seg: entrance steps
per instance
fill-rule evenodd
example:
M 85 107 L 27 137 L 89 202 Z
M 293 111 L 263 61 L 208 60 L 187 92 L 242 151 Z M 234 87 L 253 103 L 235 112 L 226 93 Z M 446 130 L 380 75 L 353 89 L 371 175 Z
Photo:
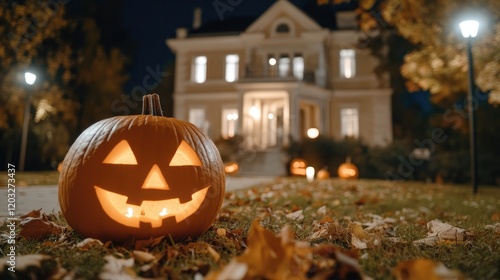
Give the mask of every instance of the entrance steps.
M 241 154 L 238 161 L 240 168 L 239 174 L 245 176 L 286 176 L 285 164 L 286 154 L 282 150 L 277 148 L 261 150 L 248 150 Z

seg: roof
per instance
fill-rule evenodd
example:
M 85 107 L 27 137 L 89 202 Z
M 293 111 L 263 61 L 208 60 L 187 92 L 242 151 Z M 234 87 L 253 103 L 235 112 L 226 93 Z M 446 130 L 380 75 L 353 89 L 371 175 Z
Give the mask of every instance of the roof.
M 245 31 L 250 25 L 256 21 L 259 17 L 232 18 L 228 17 L 223 21 L 217 20 L 203 23 L 201 27 L 190 31 L 188 37 L 196 37 L 220 35 L 232 35 L 239 34 Z M 318 6 L 315 1 L 309 1 L 304 7 L 297 7 L 303 12 L 322 27 L 332 30 L 337 30 L 336 17 L 336 13 L 342 11 L 353 11 L 356 7 L 352 0 L 350 3 L 346 3 L 335 5 L 326 5 Z

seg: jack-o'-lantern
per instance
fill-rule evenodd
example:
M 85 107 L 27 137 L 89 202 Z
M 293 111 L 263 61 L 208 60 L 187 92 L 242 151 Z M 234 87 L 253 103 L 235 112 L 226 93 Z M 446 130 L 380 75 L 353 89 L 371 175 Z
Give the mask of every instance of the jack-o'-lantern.
M 95 123 L 81 134 L 71 147 L 64 160 L 59 181 L 59 201 L 62 213 L 71 227 L 82 235 L 103 240 L 121 241 L 169 235 L 175 240 L 198 236 L 207 230 L 212 224 L 221 206 L 225 191 L 225 181 L 223 164 L 217 149 L 211 140 L 192 124 L 187 122 L 162 116 L 158 94 L 144 96 L 143 115 L 113 117 Z
M 294 159 L 290 164 L 290 174 L 298 176 L 306 176 L 306 173 L 307 163 L 304 159 L 298 158 L 296 159 Z
M 352 163 L 351 162 L 350 157 L 347 157 L 346 162 L 340 165 L 338 169 L 338 176 L 342 179 L 357 179 L 359 174 L 358 168 Z
M 226 174 L 231 175 L 236 175 L 239 171 L 239 167 L 238 163 L 234 162 L 226 162 L 225 165 L 224 169 Z
M 330 174 L 327 169 L 323 168 L 318 171 L 316 176 L 318 180 L 325 180 L 330 178 Z

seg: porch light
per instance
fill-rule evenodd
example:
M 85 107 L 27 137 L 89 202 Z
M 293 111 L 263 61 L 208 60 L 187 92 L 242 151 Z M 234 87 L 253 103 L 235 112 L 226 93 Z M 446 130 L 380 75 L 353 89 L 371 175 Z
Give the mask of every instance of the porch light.
M 249 112 L 251 117 L 255 119 L 258 119 L 260 117 L 260 113 L 258 108 L 255 106 L 253 106 L 251 107 Z
M 270 120 L 274 119 L 274 114 L 273 113 L 269 113 L 267 116 L 268 119 Z
M 270 58 L 269 60 L 269 64 L 272 66 L 276 65 L 277 62 L 275 58 Z
M 318 137 L 319 135 L 319 130 L 316 128 L 309 128 L 307 131 L 307 135 L 310 139 L 314 139 Z

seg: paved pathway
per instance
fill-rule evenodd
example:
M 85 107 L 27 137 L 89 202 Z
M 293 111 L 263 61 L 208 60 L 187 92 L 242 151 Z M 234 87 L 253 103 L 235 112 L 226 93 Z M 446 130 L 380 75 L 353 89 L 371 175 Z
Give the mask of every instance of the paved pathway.
M 45 213 L 57 212 L 60 211 L 58 200 L 58 190 L 57 185 L 50 185 L 46 186 L 16 187 L 16 209 L 15 211 L 16 215 L 23 215 L 33 210 L 42 208 Z M 226 191 L 232 191 L 246 188 L 266 182 L 270 182 L 274 180 L 274 178 L 265 176 L 259 177 L 257 176 L 253 177 L 227 177 L 226 182 Z M 7 188 L 0 188 L 0 220 L 3 220 L 8 214 L 7 206 L 8 202 L 7 193 Z

